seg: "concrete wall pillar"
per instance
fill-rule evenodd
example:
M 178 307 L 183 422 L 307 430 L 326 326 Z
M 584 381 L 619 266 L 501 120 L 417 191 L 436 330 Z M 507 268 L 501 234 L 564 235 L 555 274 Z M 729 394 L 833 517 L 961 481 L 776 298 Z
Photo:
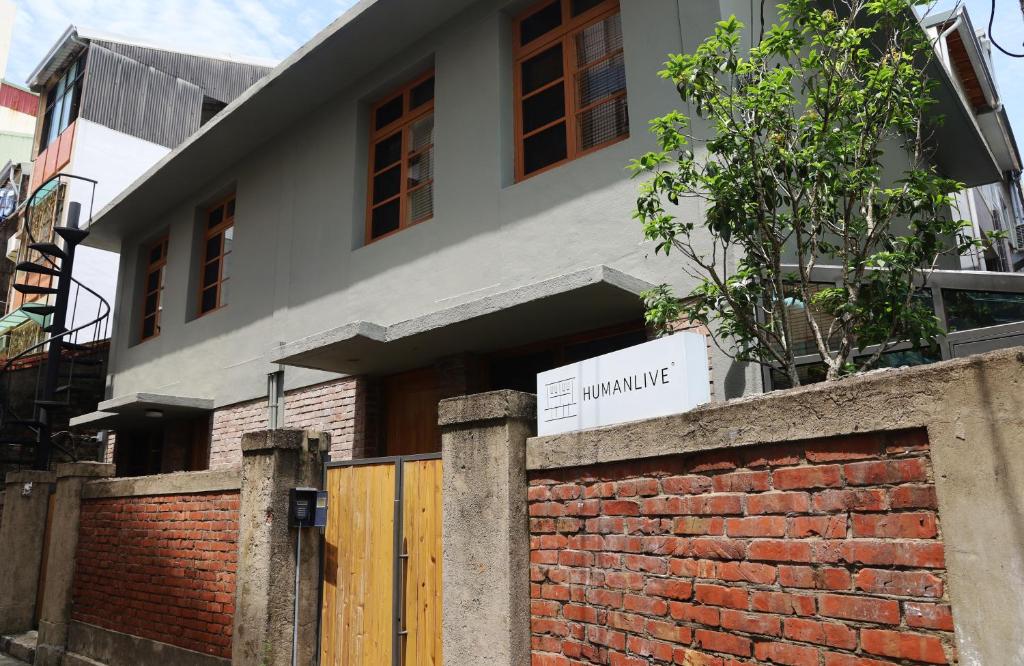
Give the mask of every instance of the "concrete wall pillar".
M 530 663 L 529 529 L 527 508 L 526 439 L 535 433 L 536 396 L 513 391 L 498 391 L 444 400 L 439 403 L 439 423 L 442 429 L 443 479 L 442 495 L 443 593 L 442 647 L 445 665 L 488 664 L 495 666 L 524 666 Z
M 90 479 L 111 477 L 115 474 L 115 465 L 93 462 L 61 463 L 56 466 L 56 494 L 54 510 L 51 522 L 51 534 L 60 536 L 51 540 L 46 567 L 47 577 L 40 617 L 35 666 L 59 666 L 66 650 L 78 540 L 82 490 L 85 483 Z
M 328 433 L 281 429 L 243 434 L 241 447 L 243 452 L 239 530 L 239 563 L 236 581 L 236 609 L 233 628 L 232 661 L 237 666 L 286 666 L 291 664 L 293 630 L 295 558 L 298 530 L 289 526 L 288 514 L 289 490 L 294 487 L 321 487 L 324 456 L 331 446 Z M 313 663 L 317 639 L 320 543 L 319 529 L 302 529 L 298 665 L 304 666 Z
M 47 471 L 16 471 L 7 474 L 3 520 L 0 524 L 0 634 L 20 633 L 33 628 L 36 601 L 44 541 L 49 497 L 55 481 L 55 473 Z

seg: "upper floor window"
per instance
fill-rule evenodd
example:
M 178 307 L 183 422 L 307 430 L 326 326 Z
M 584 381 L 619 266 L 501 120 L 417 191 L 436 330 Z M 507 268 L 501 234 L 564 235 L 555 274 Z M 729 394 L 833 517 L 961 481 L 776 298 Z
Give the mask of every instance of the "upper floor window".
M 165 279 L 165 268 L 167 260 L 168 239 L 166 236 L 149 247 L 148 251 L 147 262 L 143 284 L 143 310 L 141 340 L 144 341 L 160 335 L 160 322 L 162 311 L 162 297 Z
M 199 316 L 228 304 L 228 287 L 230 275 L 230 257 L 233 245 L 235 205 L 235 196 L 232 195 L 206 211 L 203 241 L 203 260 L 200 271 Z
M 433 217 L 434 73 L 430 72 L 390 95 L 371 109 L 370 174 L 366 228 L 367 243 Z
M 516 179 L 520 180 L 628 137 L 628 116 L 622 32 L 618 0 L 547 0 L 524 13 L 514 22 Z
M 77 118 L 80 105 L 85 66 L 85 54 L 77 60 L 71 64 L 56 84 L 51 88 L 47 94 L 43 128 L 40 140 L 40 153 L 48 146 Z

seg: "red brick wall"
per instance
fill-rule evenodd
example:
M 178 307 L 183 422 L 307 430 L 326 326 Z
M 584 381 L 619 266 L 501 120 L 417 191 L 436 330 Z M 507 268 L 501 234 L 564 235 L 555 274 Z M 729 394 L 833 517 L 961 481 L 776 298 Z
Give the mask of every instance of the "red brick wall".
M 239 496 L 237 491 L 194 494 L 92 499 L 83 500 L 73 593 L 72 616 L 74 620 L 216 656 L 230 658 L 237 556 Z
M 331 434 L 331 455 L 333 460 L 343 460 L 363 456 L 362 444 L 364 439 L 365 415 L 360 408 L 362 380 L 354 376 L 343 379 L 290 391 L 285 394 L 285 427 L 324 431 Z M 223 469 L 241 465 L 241 438 L 244 433 L 268 429 L 268 401 L 264 398 L 217 409 L 214 414 L 211 441 L 210 469 Z
M 883 664 L 956 663 L 944 562 L 944 553 L 927 442 L 922 431 L 757 447 L 534 474 L 530 486 L 533 665 L 542 666 L 578 664 L 719 666 L 758 663 L 817 666 L 875 666 Z

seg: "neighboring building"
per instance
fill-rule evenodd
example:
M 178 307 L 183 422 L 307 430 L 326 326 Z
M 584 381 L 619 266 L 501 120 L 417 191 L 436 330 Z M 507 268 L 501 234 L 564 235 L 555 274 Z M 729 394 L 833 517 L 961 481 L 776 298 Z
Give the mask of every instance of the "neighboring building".
M 680 105 L 677 94 L 657 76 L 667 54 L 692 47 L 737 7 L 732 3 L 621 2 L 614 0 L 556 0 L 540 4 L 476 0 L 361 2 L 239 99 L 230 111 L 169 155 L 100 213 L 88 243 L 122 254 L 107 401 L 74 424 L 116 431 L 116 446 L 107 451 L 123 475 L 238 464 L 241 432 L 285 425 L 331 431 L 335 458 L 432 452 L 439 448 L 436 412 L 438 398 L 498 388 L 533 390 L 536 372 L 646 340 L 640 291 L 667 282 L 683 294 L 694 285 L 673 261 L 658 260 L 631 218 L 637 186 L 624 168 L 630 158 L 655 147 L 646 121 Z M 937 163 L 947 174 L 976 187 L 1002 178 L 983 135 L 948 80 L 939 92 L 939 110 L 950 118 L 936 133 Z M 711 346 L 714 400 L 763 391 L 761 370 L 734 362 Z
M 88 226 L 90 213 L 105 205 L 173 148 L 179 145 L 269 71 L 269 62 L 182 52 L 152 44 L 112 36 L 70 26 L 28 78 L 39 117 L 29 128 L 30 145 L 24 157 L 34 157 L 31 165 L 18 165 L 12 172 L 20 178 L 15 210 L 2 226 L 7 250 L 4 317 L 0 320 L 0 342 L 5 357 L 12 358 L 45 339 L 46 321 L 21 306 L 54 298 L 50 293 L 21 293 L 11 282 L 45 290 L 56 286 L 56 277 L 38 273 L 16 272 L 14 281 L 8 275 L 18 262 L 41 261 L 29 244 L 55 242 L 54 227 L 77 223 L 68 215 L 75 203 L 82 205 L 78 225 Z M 68 337 L 67 342 L 104 346 L 110 330 L 108 318 L 86 327 L 105 313 L 104 299 L 113 306 L 119 257 L 114 252 L 81 246 L 75 258 L 67 328 L 82 330 Z M 72 386 L 68 394 L 77 393 L 69 403 L 94 404 L 102 397 L 102 383 L 85 388 Z M 6 426 L 0 440 L 23 441 L 32 433 L 12 433 Z M 7 395 L 33 396 L 33 390 L 8 390 Z M 24 420 L 34 410 L 24 404 L 18 411 Z M 35 386 L 39 373 L 21 373 Z
M 34 93 L 6 79 L 6 70 L 13 32 L 16 8 L 12 0 L 0 0 L 0 168 L 9 162 L 16 163 L 31 160 L 33 134 L 35 130 L 38 99 Z M 0 202 L 0 220 L 2 220 L 2 202 Z
M 935 42 L 938 55 L 978 128 L 985 138 L 987 146 L 1002 175 L 1000 180 L 967 189 L 958 196 L 958 215 L 971 223 L 974 238 L 989 238 L 992 232 L 1004 232 L 1008 238 L 1001 240 L 994 239 L 987 250 L 963 256 L 961 260 L 964 269 L 1010 272 L 1024 271 L 1024 201 L 1021 188 L 1021 156 L 1000 94 L 992 59 L 992 45 L 984 32 L 975 29 L 965 6 L 960 4 L 957 9 L 929 16 L 924 22 L 930 36 Z

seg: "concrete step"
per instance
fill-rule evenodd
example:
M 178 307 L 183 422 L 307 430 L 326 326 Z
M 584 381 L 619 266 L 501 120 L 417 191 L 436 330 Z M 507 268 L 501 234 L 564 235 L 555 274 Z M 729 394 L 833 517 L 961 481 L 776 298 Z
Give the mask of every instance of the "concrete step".
M 34 661 L 37 638 L 37 631 L 30 631 L 21 634 L 9 636 L 0 636 L 0 651 L 14 658 L 26 663 L 30 664 Z
M 76 653 L 67 652 L 64 656 L 62 663 L 62 666 L 106 666 L 106 664 Z

